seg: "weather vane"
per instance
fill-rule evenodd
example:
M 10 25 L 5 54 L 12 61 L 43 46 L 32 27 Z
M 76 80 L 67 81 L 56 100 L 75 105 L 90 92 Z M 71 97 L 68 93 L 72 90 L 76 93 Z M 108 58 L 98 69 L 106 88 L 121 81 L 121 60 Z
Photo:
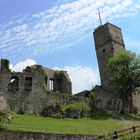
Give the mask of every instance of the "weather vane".
M 100 25 L 102 25 L 102 21 L 99 9 L 98 8 L 98 12 L 100 23 Z

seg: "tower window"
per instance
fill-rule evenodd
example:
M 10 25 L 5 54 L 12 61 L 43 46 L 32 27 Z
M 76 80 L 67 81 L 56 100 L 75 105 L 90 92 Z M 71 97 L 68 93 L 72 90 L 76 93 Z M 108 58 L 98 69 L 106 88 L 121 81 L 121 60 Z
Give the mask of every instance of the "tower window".
M 31 91 L 32 89 L 32 77 L 26 77 L 25 80 L 25 90 L 27 91 Z
M 102 52 L 105 53 L 106 50 L 104 48 Z

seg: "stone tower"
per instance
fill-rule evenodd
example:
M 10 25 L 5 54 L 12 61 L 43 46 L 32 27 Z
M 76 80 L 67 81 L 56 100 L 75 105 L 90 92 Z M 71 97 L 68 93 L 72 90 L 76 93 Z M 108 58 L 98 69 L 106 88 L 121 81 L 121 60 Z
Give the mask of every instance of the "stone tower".
M 117 54 L 120 50 L 125 49 L 125 47 L 122 35 L 121 30 L 120 28 L 110 23 L 107 23 L 103 25 L 96 28 L 93 34 L 94 36 L 95 45 L 96 53 L 98 61 L 99 68 L 100 74 L 101 84 L 103 87 L 107 87 L 109 79 L 109 78 L 111 75 L 108 69 L 108 64 L 109 58 L 115 54 Z

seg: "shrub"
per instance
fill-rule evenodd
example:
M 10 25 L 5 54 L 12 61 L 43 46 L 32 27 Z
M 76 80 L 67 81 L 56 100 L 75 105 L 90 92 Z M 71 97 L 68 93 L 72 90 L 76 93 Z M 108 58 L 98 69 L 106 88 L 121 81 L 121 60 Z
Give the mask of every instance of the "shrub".
M 96 111 L 96 106 L 97 94 L 94 92 L 93 91 L 90 95 L 90 105 L 91 111 L 92 113 L 95 109 Z
M 106 119 L 110 117 L 110 115 L 104 110 L 96 108 L 97 109 L 93 109 L 95 110 L 90 113 L 92 119 Z
M 55 105 L 50 105 L 46 107 L 42 110 L 41 115 L 45 117 L 49 116 L 52 117 L 56 117 L 57 119 L 57 114 L 59 117 L 62 112 L 62 109 L 60 104 L 56 103 Z
M 65 111 L 65 117 L 72 118 L 77 118 L 75 119 L 79 118 L 84 117 L 89 113 L 89 107 L 85 102 L 81 102 L 79 103 L 76 102 L 69 104 L 63 107 L 64 113 Z
M 50 105 L 44 108 L 41 113 L 42 116 L 46 117 L 51 116 L 49 117 L 62 118 L 73 118 L 75 119 L 87 116 L 89 114 L 89 110 L 90 110 L 88 105 L 84 102 L 73 102 L 75 103 L 71 103 L 67 105 L 61 106 L 61 105 L 57 103 L 54 105 Z
M 11 118 L 8 116 L 10 116 L 8 112 L 4 110 L 3 112 L 1 109 L 0 114 L 0 130 L 6 129 L 5 128 L 7 123 L 11 122 Z

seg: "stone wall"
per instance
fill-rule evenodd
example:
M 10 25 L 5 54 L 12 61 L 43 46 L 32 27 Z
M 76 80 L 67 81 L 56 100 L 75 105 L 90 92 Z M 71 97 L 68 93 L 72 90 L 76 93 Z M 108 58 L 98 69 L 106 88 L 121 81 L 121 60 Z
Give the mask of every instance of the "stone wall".
M 74 134 L 52 134 L 40 133 L 26 132 L 22 132 L 6 131 L 0 131 L 0 140 L 96 140 L 96 139 L 100 137 L 96 135 L 94 135 Z
M 0 104 L 2 108 L 6 107 L 11 110 L 18 112 L 30 113 L 37 114 L 41 114 L 41 113 L 46 107 L 51 106 L 56 106 L 56 104 L 63 105 L 68 104 L 74 102 L 84 102 L 89 103 L 90 100 L 87 98 L 77 97 L 73 97 L 75 96 L 60 93 L 56 92 L 46 91 L 48 92 L 41 92 L 31 93 L 33 92 L 25 93 L 20 93 L 22 94 L 14 93 L 10 94 L 3 97 L 2 95 L 1 97 Z M 7 105 L 6 103 L 7 101 Z
M 3 96 L 0 96 L 0 110 L 2 110 L 6 109 L 7 106 L 6 101 Z
M 71 82 L 68 75 L 66 71 L 58 71 L 43 67 L 40 65 L 35 65 L 26 67 L 23 71 L 24 72 L 12 72 L 9 68 L 9 61 L 5 59 L 1 59 L 0 70 L 0 105 L 2 109 L 7 108 L 14 111 L 19 112 L 20 110 L 24 110 L 25 112 L 39 114 L 43 109 L 46 105 L 59 103 L 63 104 L 65 101 L 64 96 L 70 97 L 68 98 L 69 100 L 72 95 Z
M 122 101 L 119 97 L 118 92 L 116 92 L 116 93 L 106 89 L 101 86 L 95 86 L 95 87 L 91 92 L 91 93 L 95 93 L 96 95 L 96 106 L 101 109 L 107 109 L 112 110 L 121 111 L 122 107 Z

